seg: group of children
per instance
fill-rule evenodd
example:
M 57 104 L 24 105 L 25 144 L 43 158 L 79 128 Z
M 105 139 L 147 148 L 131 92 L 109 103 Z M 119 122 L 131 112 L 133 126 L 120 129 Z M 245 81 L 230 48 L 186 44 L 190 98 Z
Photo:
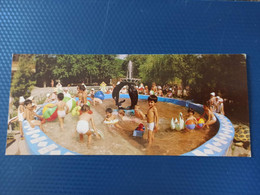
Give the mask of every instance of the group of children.
M 140 106 L 136 105 L 135 108 L 135 118 L 132 118 L 125 115 L 125 111 L 123 109 L 119 109 L 118 112 L 118 117 L 123 121 L 139 123 L 145 120 L 147 121 L 148 139 L 149 147 L 153 142 L 154 138 L 154 134 L 158 131 L 159 127 L 159 118 L 157 109 L 155 105 L 156 105 L 158 98 L 157 100 L 157 96 L 153 95 L 150 95 L 148 98 L 148 108 L 146 116 L 140 109 Z M 106 117 L 105 121 L 106 123 L 111 122 L 110 124 L 112 124 L 116 127 L 119 128 L 123 128 L 118 124 L 118 120 L 116 120 L 117 118 L 115 114 L 113 114 L 113 110 L 111 108 L 107 108 L 106 111 Z M 112 122 L 115 121 L 114 123 Z
M 156 106 L 157 100 L 158 100 L 156 95 L 150 95 L 148 98 L 148 108 L 146 116 L 140 109 L 140 105 L 135 105 L 135 117 L 128 117 L 123 109 L 118 110 L 118 118 L 122 121 L 140 123 L 146 120 L 147 124 L 148 136 L 148 142 L 150 146 L 153 142 L 155 133 L 159 130 L 159 119 L 158 112 Z M 76 103 L 81 107 L 81 114 L 77 123 L 76 130 L 79 134 L 80 138 L 80 141 L 83 141 L 83 136 L 84 134 L 88 136 L 88 146 L 91 142 L 91 136 L 93 132 L 100 138 L 100 136 L 97 131 L 94 123 L 93 116 L 90 112 L 90 108 L 87 104 L 87 94 L 83 85 L 78 86 L 78 93 L 77 95 L 80 100 Z M 31 99 L 24 100 L 24 98 L 20 96 L 20 104 L 18 108 L 18 115 L 17 120 L 19 121 L 21 136 L 23 139 L 23 135 L 22 124 L 23 120 L 27 120 L 31 127 L 39 126 L 42 131 L 44 131 L 44 129 L 41 121 L 43 117 L 36 114 L 34 105 Z M 57 96 L 57 102 L 53 104 L 46 106 L 50 108 L 57 106 L 57 110 L 59 122 L 60 126 L 63 131 L 64 128 L 64 119 L 66 115 L 69 111 L 69 109 L 65 102 L 63 101 L 64 97 L 64 93 L 58 93 Z M 212 109 L 212 105 L 216 105 L 215 103 L 216 101 L 211 98 L 208 105 L 204 105 L 204 113 L 201 117 L 208 116 L 205 126 L 208 128 L 217 121 Z M 116 121 L 117 116 L 113 114 L 113 110 L 110 108 L 106 108 L 106 117 L 104 122 Z M 188 116 L 186 121 L 191 120 L 196 124 L 198 123 L 197 119 L 194 116 L 194 110 L 190 108 L 188 111 Z M 94 97 L 94 93 L 91 91 L 90 95 L 93 100 L 93 104 L 95 105 Z M 121 128 L 117 120 L 114 124 L 115 127 Z M 94 130 L 90 130 L 90 123 L 93 129 Z M 36 118 L 41 119 L 36 121 Z M 64 92 L 67 93 L 67 90 Z

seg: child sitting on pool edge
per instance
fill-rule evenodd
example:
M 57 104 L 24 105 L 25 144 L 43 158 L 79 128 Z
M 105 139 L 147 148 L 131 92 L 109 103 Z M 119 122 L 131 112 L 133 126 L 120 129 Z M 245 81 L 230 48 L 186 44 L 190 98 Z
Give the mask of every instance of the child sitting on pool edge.
M 90 122 L 94 131 L 95 135 L 99 138 L 100 138 L 100 136 L 97 132 L 92 115 L 90 114 L 88 114 L 88 112 L 90 109 L 91 108 L 87 105 L 83 105 L 81 108 L 81 110 L 82 114 L 79 116 L 79 120 L 77 124 L 76 130 L 79 134 L 80 138 L 80 141 L 83 142 L 83 137 L 85 133 L 88 137 L 88 147 L 90 146 L 91 142 L 91 137 L 92 133 L 89 126 L 89 122 Z
M 205 115 L 205 113 L 208 117 L 208 118 L 204 126 L 206 126 L 206 128 L 209 128 L 209 126 L 215 123 L 216 123 L 217 120 L 214 114 L 211 110 L 209 105 L 211 105 L 207 102 L 203 107 L 204 108 L 204 112 L 202 116 L 200 117 L 204 117 Z
M 44 133 L 44 129 L 40 120 L 35 120 L 34 116 L 35 117 L 39 117 L 38 118 L 42 119 L 43 117 L 36 114 L 33 110 L 32 101 L 28 99 L 26 100 L 25 100 L 24 104 L 26 109 L 25 110 L 23 116 L 24 116 L 24 120 L 27 120 L 31 127 L 34 128 L 35 126 L 39 126 L 39 127 Z
M 47 107 L 52 108 L 56 106 L 57 106 L 57 110 L 58 108 L 57 112 L 60 126 L 63 131 L 64 127 L 64 119 L 66 115 L 67 113 L 68 115 L 69 108 L 63 100 L 64 99 L 64 95 L 63 93 L 59 93 L 57 97 L 58 97 L 58 102 L 52 105 L 47 105 Z
M 149 107 L 147 113 L 147 122 L 148 138 L 149 146 L 151 145 L 154 139 L 154 132 L 155 134 L 158 130 L 158 112 L 156 107 L 155 106 L 155 105 L 157 101 L 157 96 L 153 95 L 150 95 L 148 98 L 148 105 Z

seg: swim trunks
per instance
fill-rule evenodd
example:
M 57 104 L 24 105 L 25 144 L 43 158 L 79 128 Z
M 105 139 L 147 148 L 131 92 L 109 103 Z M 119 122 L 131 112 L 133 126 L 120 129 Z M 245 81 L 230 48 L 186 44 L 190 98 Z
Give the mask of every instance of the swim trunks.
M 66 114 L 65 110 L 61 111 L 58 110 L 57 113 L 60 118 L 64 117 L 63 118 L 67 115 Z
M 147 130 L 153 131 L 155 126 L 155 123 L 153 122 L 151 123 L 147 123 Z
M 77 124 L 77 132 L 80 134 L 86 134 L 89 130 L 89 123 L 87 121 L 83 120 L 79 120 Z

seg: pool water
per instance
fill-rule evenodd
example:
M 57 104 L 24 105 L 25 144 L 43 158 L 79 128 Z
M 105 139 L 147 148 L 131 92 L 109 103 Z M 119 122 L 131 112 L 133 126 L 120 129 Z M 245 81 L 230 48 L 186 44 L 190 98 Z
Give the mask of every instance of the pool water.
M 138 125 L 138 123 L 121 121 L 118 123 L 123 129 L 117 129 L 110 125 L 106 125 L 103 123 L 105 116 L 105 111 L 108 107 L 116 109 L 113 99 L 108 99 L 103 101 L 103 104 L 92 106 L 93 116 L 97 130 L 103 131 L 104 137 L 103 139 L 97 139 L 94 135 L 93 137 L 91 146 L 87 148 L 87 136 L 84 136 L 84 143 L 79 142 L 79 136 L 76 132 L 76 127 L 78 119 L 78 116 L 73 116 L 69 113 L 65 118 L 64 125 L 64 130 L 60 130 L 58 119 L 52 122 L 48 122 L 44 124 L 45 134 L 58 144 L 70 150 L 81 154 L 92 155 L 180 155 L 190 151 L 198 147 L 214 136 L 217 132 L 218 128 L 217 124 L 210 127 L 210 129 L 186 130 L 179 131 L 171 130 L 170 126 L 171 118 L 179 118 L 179 114 L 181 111 L 186 119 L 187 115 L 187 108 L 170 103 L 162 102 L 157 102 L 156 106 L 158 110 L 159 118 L 159 129 L 155 136 L 154 141 L 151 147 L 148 147 L 147 136 L 147 131 L 145 131 L 143 138 L 137 137 L 133 137 L 133 131 Z M 148 108 L 148 104 L 146 100 L 139 100 L 140 109 L 146 114 Z M 122 105 L 126 107 L 130 104 L 130 100 L 126 98 L 126 102 Z M 197 112 L 194 117 L 200 117 Z M 146 121 L 141 122 L 146 126 Z

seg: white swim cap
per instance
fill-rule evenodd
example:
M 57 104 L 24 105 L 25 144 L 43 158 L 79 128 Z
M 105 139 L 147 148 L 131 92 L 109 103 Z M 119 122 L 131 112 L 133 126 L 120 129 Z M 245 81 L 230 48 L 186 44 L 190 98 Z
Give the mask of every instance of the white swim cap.
M 25 100 L 23 96 L 20 96 L 19 99 L 19 103 L 21 103 L 25 102 Z
M 210 93 L 210 95 L 215 96 L 215 92 L 211 92 L 213 93 Z
M 94 91 L 94 88 L 90 89 Z
M 47 99 L 50 95 L 48 92 L 46 95 Z

